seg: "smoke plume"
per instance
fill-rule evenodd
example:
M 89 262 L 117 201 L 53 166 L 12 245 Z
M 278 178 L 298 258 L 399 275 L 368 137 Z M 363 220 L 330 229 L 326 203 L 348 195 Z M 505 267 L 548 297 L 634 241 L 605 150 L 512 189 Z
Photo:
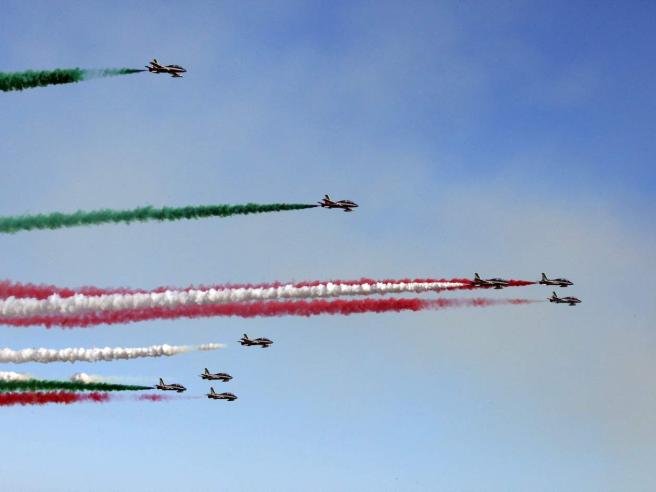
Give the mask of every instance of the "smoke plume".
M 8 348 L 0 349 L 0 363 L 23 363 L 36 362 L 41 363 L 64 362 L 91 362 L 108 361 L 141 358 L 152 358 L 172 356 L 196 350 L 206 351 L 224 348 L 222 344 L 211 343 L 193 346 L 187 345 L 183 346 L 159 345 L 144 347 L 131 347 L 127 348 L 119 347 L 91 348 L 66 348 L 62 349 L 30 348 L 16 351 Z
M 77 314 L 94 311 L 113 311 L 141 309 L 161 307 L 170 308 L 187 305 L 200 305 L 288 299 L 310 299 L 330 297 L 381 295 L 385 294 L 437 292 L 462 288 L 468 288 L 470 284 L 447 281 L 433 281 L 431 282 L 378 282 L 374 283 L 336 284 L 331 283 L 306 286 L 285 285 L 277 287 L 264 287 L 232 288 L 201 290 L 192 289 L 186 290 L 166 290 L 162 292 L 91 295 L 77 294 L 70 297 L 61 297 L 55 294 L 45 299 L 21 298 L 11 298 L 0 301 L 0 316 L 30 316 L 46 314 Z
M 19 373 L 11 371 L 0 371 L 0 382 L 21 381 L 28 381 L 34 379 L 31 375 L 24 373 Z
M 154 208 L 150 206 L 126 210 L 115 210 L 107 209 L 92 211 L 78 211 L 74 213 L 61 213 L 57 212 L 46 214 L 0 217 L 0 233 L 13 233 L 38 229 L 55 229 L 82 226 L 100 225 L 110 223 L 125 223 L 155 221 L 173 221 L 187 219 L 197 219 L 211 217 L 223 217 L 273 212 L 278 212 L 313 208 L 318 205 L 304 204 L 259 204 L 250 203 L 241 205 L 220 205 Z
M 79 402 L 88 402 L 101 403 L 109 401 L 110 397 L 107 393 L 99 393 L 95 392 L 89 393 L 80 393 L 61 391 L 55 392 L 30 392 L 8 393 L 0 393 L 0 406 L 31 405 L 43 405 L 51 403 L 66 405 Z
M 144 386 L 117 384 L 96 382 L 79 382 L 51 380 L 32 379 L 26 380 L 0 381 L 0 392 L 12 392 L 25 391 L 29 392 L 42 391 L 97 391 L 106 392 L 129 391 L 140 391 L 152 389 L 152 386 Z
M 117 311 L 100 311 L 69 315 L 42 315 L 22 317 L 0 318 L 0 324 L 15 326 L 44 326 L 48 328 L 55 326 L 67 328 L 93 326 L 103 324 L 121 324 L 145 320 L 211 317 L 238 317 L 245 318 L 286 316 L 347 315 L 365 313 L 373 313 L 434 310 L 452 307 L 483 307 L 497 305 L 511 305 L 538 302 L 526 299 L 487 299 L 483 298 L 461 299 L 436 299 L 430 300 L 415 298 L 403 299 L 388 298 L 382 299 L 345 300 L 277 301 L 246 303 L 230 303 L 211 305 L 189 305 L 172 308 L 159 307 Z M 0 363 L 2 360 L 2 351 L 0 351 Z
M 44 87 L 52 85 L 75 83 L 89 79 L 132 74 L 144 71 L 145 70 L 127 68 L 111 69 L 96 69 L 86 70 L 78 68 L 72 69 L 61 69 L 38 71 L 34 71 L 30 70 L 21 72 L 0 72 L 0 91 L 6 92 L 11 91 L 21 91 L 29 88 Z

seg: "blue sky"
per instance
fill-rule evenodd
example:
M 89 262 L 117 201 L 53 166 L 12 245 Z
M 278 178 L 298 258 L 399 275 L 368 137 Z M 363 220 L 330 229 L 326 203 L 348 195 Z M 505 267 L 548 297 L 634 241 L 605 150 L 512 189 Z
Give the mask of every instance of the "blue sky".
M 648 2 L 264 2 L 5 2 L 0 19 L 0 70 L 141 66 L 153 57 L 189 68 L 184 79 L 142 74 L 0 95 L 0 215 L 114 207 L 315 200 L 327 192 L 362 204 L 353 215 L 314 210 L 267 216 L 26 233 L 0 238 L 4 277 L 20 281 L 78 285 L 153 287 L 160 285 L 332 278 L 483 275 L 534 278 L 542 271 L 576 281 L 569 293 L 585 300 L 577 309 L 547 304 L 406 314 L 304 319 L 219 319 L 145 323 L 80 330 L 3 329 L 2 347 L 124 346 L 226 342 L 228 349 L 167 359 L 94 364 L 2 366 L 54 379 L 80 371 L 153 380 L 161 375 L 186 384 L 195 396 L 208 389 L 197 376 L 204 366 L 234 374 L 228 388 L 241 397 L 232 405 L 202 399 L 161 404 L 130 403 L 1 409 L 0 423 L 6 454 L 0 465 L 4 487 L 18 491 L 149 490 L 500 490 L 645 491 L 656 486 L 655 313 L 650 279 L 655 270 L 653 131 L 655 114 L 653 5 Z M 234 343 L 243 332 L 276 340 L 271 351 L 247 351 Z M 541 299 L 550 293 L 544 287 L 488 294 Z

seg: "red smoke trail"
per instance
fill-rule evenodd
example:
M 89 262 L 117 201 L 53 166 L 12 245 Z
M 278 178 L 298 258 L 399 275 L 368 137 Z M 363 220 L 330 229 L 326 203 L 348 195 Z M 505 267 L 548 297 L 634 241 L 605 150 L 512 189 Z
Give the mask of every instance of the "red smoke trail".
M 82 287 L 73 289 L 47 285 L 24 284 L 8 281 L 0 281 L 0 299 L 5 299 L 9 297 L 45 299 L 51 295 L 56 294 L 63 298 L 71 297 L 77 294 L 83 294 L 89 296 L 95 296 L 111 294 L 159 293 L 169 290 L 187 291 L 192 290 L 216 290 L 246 288 L 275 288 L 290 285 L 298 288 L 303 287 L 310 287 L 328 283 L 344 285 L 357 285 L 377 283 L 414 283 L 437 282 L 454 282 L 468 284 L 463 287 L 456 287 L 452 289 L 463 289 L 470 288 L 471 280 L 465 279 L 392 279 L 379 280 L 364 278 L 357 280 L 300 281 L 295 283 L 289 282 L 255 283 L 251 284 L 247 283 L 237 284 L 232 283 L 191 286 L 182 288 L 167 286 L 161 286 L 150 290 L 144 289 Z
M 111 395 L 107 393 L 93 392 L 85 393 L 62 391 L 47 391 L 45 392 L 22 392 L 0 393 L 0 406 L 31 405 L 43 405 L 52 403 L 68 405 L 73 403 L 84 402 L 89 402 L 102 403 L 107 402 L 111 399 L 121 400 L 124 395 Z M 168 401 L 182 399 L 194 399 L 197 397 L 178 397 L 169 395 L 149 394 L 145 394 L 132 398 L 138 401 L 148 401 L 155 402 Z
M 78 293 L 93 296 L 112 293 L 122 293 L 128 289 L 100 289 L 93 287 L 83 287 L 75 289 L 65 288 L 49 285 L 24 284 L 6 280 L 0 282 L 0 299 L 5 299 L 9 297 L 26 298 L 45 299 L 53 294 L 57 294 L 64 298 L 73 296 Z
M 198 396 L 187 396 L 155 394 L 143 394 L 134 397 L 135 400 L 140 401 L 162 402 L 163 401 L 188 400 L 202 399 L 202 397 Z
M 7 393 L 0 393 L 0 406 L 29 405 L 43 405 L 51 403 L 62 404 L 70 404 L 78 402 L 95 402 L 97 403 L 109 401 L 110 395 L 106 393 L 90 392 L 92 393 L 82 393 L 62 391 L 54 392 L 29 392 Z
M 172 399 L 173 397 L 167 395 L 151 394 L 146 394 L 142 395 L 138 395 L 135 400 L 142 401 L 151 401 L 156 402 L 168 400 Z
M 291 285 L 298 288 L 303 287 L 310 287 L 330 283 L 340 285 L 356 285 L 382 283 L 428 283 L 441 282 L 460 283 L 465 285 L 454 287 L 449 287 L 441 290 L 470 290 L 482 287 L 475 286 L 471 280 L 462 278 L 444 279 L 427 278 L 423 279 L 387 279 L 379 280 L 367 278 L 363 278 L 356 280 L 303 281 L 292 283 L 279 282 L 247 284 L 234 284 L 230 283 L 222 284 L 192 286 L 181 288 L 163 286 L 152 289 L 108 288 L 100 288 L 88 286 L 73 289 L 48 285 L 24 284 L 6 280 L 0 282 L 0 299 L 5 299 L 9 297 L 45 299 L 51 295 L 56 294 L 63 298 L 71 297 L 77 294 L 83 294 L 89 296 L 95 296 L 111 294 L 158 293 L 168 290 L 178 290 L 182 291 L 195 290 L 251 288 L 274 288 Z M 536 284 L 532 281 L 516 280 L 509 280 L 509 286 L 524 286 Z
M 534 285 L 537 283 L 534 281 L 516 280 L 512 279 L 507 282 L 509 282 L 509 286 L 523 286 Z
M 482 307 L 486 306 L 540 302 L 524 299 L 486 299 L 482 298 L 462 299 L 436 299 L 430 300 L 415 298 L 387 298 L 381 299 L 346 300 L 277 301 L 242 303 L 230 303 L 210 305 L 184 305 L 173 308 L 158 307 L 113 311 L 101 311 L 70 315 L 45 315 L 21 317 L 0 318 L 0 324 L 15 326 L 30 326 L 41 325 L 48 328 L 58 326 L 66 328 L 95 326 L 101 324 L 120 324 L 147 320 L 209 317 L 220 316 L 249 318 L 258 317 L 299 316 L 306 317 L 325 314 L 336 315 L 349 315 L 353 314 L 432 310 L 450 307 Z

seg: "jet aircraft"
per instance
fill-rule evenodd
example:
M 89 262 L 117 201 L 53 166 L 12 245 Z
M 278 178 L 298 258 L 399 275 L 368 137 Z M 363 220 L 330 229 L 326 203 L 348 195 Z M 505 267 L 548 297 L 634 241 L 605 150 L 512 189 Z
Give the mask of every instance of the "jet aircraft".
M 573 282 L 563 278 L 559 278 L 549 279 L 544 272 L 542 274 L 542 278 L 539 282 L 539 284 L 544 285 L 556 286 L 565 287 L 573 285 Z
M 206 396 L 210 399 L 222 400 L 233 401 L 237 399 L 238 399 L 238 397 L 232 393 L 228 392 L 218 393 L 217 394 L 212 386 L 210 389 L 210 393 L 206 394 Z
M 325 195 L 323 199 L 319 202 L 316 202 L 323 208 L 330 208 L 328 209 L 337 208 L 342 209 L 346 212 L 352 212 L 352 209 L 358 207 L 358 204 L 350 200 L 343 200 L 335 201 L 331 200 L 329 196 Z
M 232 376 L 226 373 L 210 373 L 208 369 L 206 368 L 205 367 L 204 373 L 200 375 L 202 379 L 207 380 L 217 380 L 221 381 L 226 382 L 230 381 L 232 378 Z
M 557 303 L 569 304 L 570 306 L 574 306 L 579 303 L 581 303 L 581 300 L 575 297 L 558 297 L 556 293 L 557 292 L 553 292 L 551 297 L 549 299 L 550 302 L 559 304 Z
M 273 344 L 273 341 L 267 338 L 263 338 L 249 339 L 248 335 L 244 334 L 242 338 L 238 342 L 243 346 L 261 346 L 262 348 L 266 348 Z
M 186 69 L 178 65 L 163 65 L 159 64 L 157 60 L 153 59 L 146 67 L 150 73 L 165 73 L 170 75 L 175 78 L 182 77 L 181 73 L 186 73 Z
M 484 287 L 492 287 L 496 289 L 501 289 L 509 285 L 509 281 L 504 279 L 499 278 L 481 279 L 478 273 L 475 273 L 475 277 L 473 282 L 475 286 Z
M 171 384 L 165 384 L 162 378 L 159 379 L 159 384 L 155 386 L 155 388 L 160 390 L 167 391 L 176 391 L 180 393 L 186 391 L 186 389 L 183 385 L 175 383 Z

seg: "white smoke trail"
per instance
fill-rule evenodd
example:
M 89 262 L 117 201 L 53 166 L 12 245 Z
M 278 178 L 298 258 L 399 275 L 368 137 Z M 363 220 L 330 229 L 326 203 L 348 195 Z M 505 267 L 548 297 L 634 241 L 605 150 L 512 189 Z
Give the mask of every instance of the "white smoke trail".
M 19 373 L 11 371 L 0 371 L 0 381 L 6 382 L 15 381 L 28 381 L 34 379 L 34 377 L 28 374 L 24 373 Z
M 101 376 L 95 375 L 91 375 L 86 373 L 80 372 L 82 373 L 76 373 L 72 375 L 69 379 L 71 382 L 88 384 L 89 383 L 104 383 L 109 382 L 108 378 Z
M 124 348 L 120 347 L 90 348 L 66 348 L 62 349 L 30 348 L 16 351 L 8 348 L 0 349 L 0 363 L 20 363 L 37 362 L 41 363 L 62 362 L 92 362 L 139 358 L 172 356 L 196 350 L 213 350 L 224 348 L 224 344 L 211 343 L 202 345 L 190 346 L 172 346 L 167 344 L 143 347 Z
M 302 299 L 398 293 L 417 293 L 464 287 L 465 283 L 449 281 L 433 281 L 429 282 L 381 282 L 346 284 L 338 283 L 328 283 L 309 286 L 295 286 L 291 284 L 275 287 L 174 290 L 152 293 L 111 294 L 95 296 L 80 294 L 64 298 L 56 294 L 42 300 L 30 298 L 18 298 L 10 297 L 0 301 L 0 316 L 11 317 L 57 314 L 76 314 L 97 311 L 108 311 L 160 307 L 171 308 L 186 305 L 199 305 L 289 299 Z

